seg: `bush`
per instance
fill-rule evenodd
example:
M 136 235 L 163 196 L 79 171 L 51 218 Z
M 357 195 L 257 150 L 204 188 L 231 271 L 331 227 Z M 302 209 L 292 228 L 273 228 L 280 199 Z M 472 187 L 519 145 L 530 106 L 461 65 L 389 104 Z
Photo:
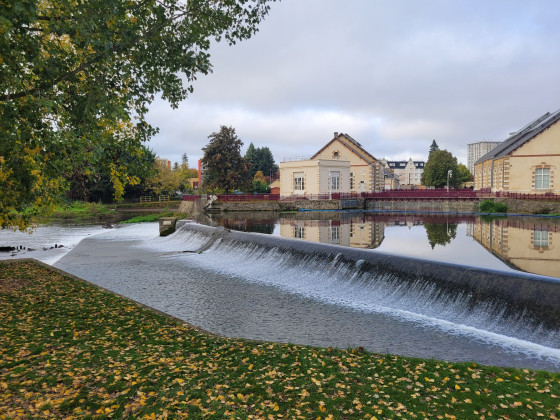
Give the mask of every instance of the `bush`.
M 479 211 L 482 213 L 507 213 L 508 209 L 508 207 L 506 203 L 501 202 L 497 202 L 490 200 L 483 200 L 479 205 Z

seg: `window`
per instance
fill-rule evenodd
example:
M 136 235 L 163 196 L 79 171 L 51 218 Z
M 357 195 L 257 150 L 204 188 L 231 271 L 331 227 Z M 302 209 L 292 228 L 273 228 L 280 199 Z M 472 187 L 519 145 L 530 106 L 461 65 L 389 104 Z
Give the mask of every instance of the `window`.
M 294 238 L 304 239 L 305 237 L 305 230 L 304 226 L 294 226 Z
M 534 230 L 533 237 L 533 244 L 535 248 L 548 248 L 549 244 L 549 231 Z
M 294 190 L 301 191 L 303 191 L 305 186 L 304 179 L 304 174 L 302 173 L 294 173 Z
M 354 188 L 355 182 L 354 173 L 350 173 L 350 190 L 353 190 Z
M 331 243 L 336 244 L 340 243 L 339 242 L 339 226 L 332 226 L 331 229 Z
M 330 175 L 331 185 L 331 190 L 339 190 L 340 188 L 340 172 L 331 172 Z
M 550 187 L 550 168 L 536 168 L 535 173 L 535 189 L 549 189 Z

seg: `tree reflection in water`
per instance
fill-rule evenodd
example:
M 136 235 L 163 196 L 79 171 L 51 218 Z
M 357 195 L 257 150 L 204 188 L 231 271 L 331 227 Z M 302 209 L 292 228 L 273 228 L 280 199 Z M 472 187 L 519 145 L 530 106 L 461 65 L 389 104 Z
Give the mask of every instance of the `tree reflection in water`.
M 452 239 L 455 239 L 457 230 L 457 224 L 450 224 L 448 223 L 444 224 L 428 223 L 424 224 L 428 238 L 429 244 L 433 250 L 436 245 L 440 245 L 444 246 L 450 243 Z

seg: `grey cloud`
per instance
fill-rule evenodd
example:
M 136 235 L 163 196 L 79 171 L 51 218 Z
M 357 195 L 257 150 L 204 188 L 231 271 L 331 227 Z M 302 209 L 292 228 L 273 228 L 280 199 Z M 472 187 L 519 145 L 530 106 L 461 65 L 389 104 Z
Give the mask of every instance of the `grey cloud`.
M 285 0 L 273 4 L 270 15 L 254 38 L 235 46 L 215 45 L 212 51 L 213 74 L 199 77 L 194 92 L 175 112 L 160 101 L 153 104 L 150 120 L 162 130 L 151 143 L 157 154 L 178 161 L 181 153 L 200 157 L 208 135 L 222 124 L 234 126 L 245 143 L 270 147 L 277 161 L 289 156 L 312 154 L 332 137 L 332 131 L 348 132 L 376 156 L 403 159 L 426 156 L 432 138 L 466 162 L 466 144 L 484 139 L 504 140 L 507 134 L 544 112 L 560 108 L 560 55 L 558 51 L 560 4 L 554 0 L 534 2 L 487 1 L 405 0 L 392 2 L 363 0 Z

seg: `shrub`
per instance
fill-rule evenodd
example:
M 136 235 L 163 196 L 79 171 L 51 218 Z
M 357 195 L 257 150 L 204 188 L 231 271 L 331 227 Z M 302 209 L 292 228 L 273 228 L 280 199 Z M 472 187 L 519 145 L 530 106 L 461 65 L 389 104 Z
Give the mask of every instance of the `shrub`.
M 479 205 L 479 211 L 482 213 L 507 213 L 508 209 L 508 207 L 506 203 L 501 202 L 497 202 L 490 200 L 483 200 Z

